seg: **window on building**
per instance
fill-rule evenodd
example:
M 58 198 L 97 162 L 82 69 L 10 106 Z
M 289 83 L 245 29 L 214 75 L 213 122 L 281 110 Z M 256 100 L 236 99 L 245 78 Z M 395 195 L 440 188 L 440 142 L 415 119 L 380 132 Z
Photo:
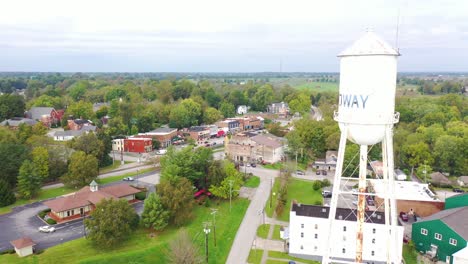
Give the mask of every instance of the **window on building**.
M 342 248 L 342 253 L 344 254 L 346 252 L 345 248 Z
M 450 244 L 454 246 L 458 245 L 457 244 L 457 240 L 452 238 L 450 238 L 449 241 Z
M 314 246 L 314 251 L 317 251 L 318 247 L 316 246 Z
M 315 229 L 318 229 L 318 225 L 316 223 L 315 225 Z
M 427 235 L 428 234 L 428 230 L 423 228 L 421 228 L 421 234 L 423 235 Z
M 302 231 L 301 233 L 301 237 L 303 238 L 304 237 L 304 233 Z
M 371 251 L 371 256 L 374 256 L 375 255 L 375 251 Z
M 375 244 L 375 238 L 373 238 L 372 241 L 373 244 Z
M 301 228 L 304 228 L 304 224 L 301 224 Z
M 300 249 L 303 250 L 303 245 L 302 246 L 301 244 Z
M 346 241 L 346 236 L 343 236 L 343 241 Z
M 346 226 L 343 226 L 343 231 L 346 232 L 347 228 Z
M 318 234 L 316 234 L 314 235 L 315 239 L 318 239 Z
M 374 235 L 376 233 L 376 229 L 374 227 L 372 231 L 373 233 Z
M 438 240 L 442 240 L 442 235 L 438 233 L 435 233 L 434 238 Z

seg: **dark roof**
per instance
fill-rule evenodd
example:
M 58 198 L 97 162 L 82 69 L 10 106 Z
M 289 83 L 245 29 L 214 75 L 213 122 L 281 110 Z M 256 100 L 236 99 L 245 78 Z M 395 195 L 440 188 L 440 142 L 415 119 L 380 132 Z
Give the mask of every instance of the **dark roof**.
M 74 123 L 79 124 L 84 124 L 93 123 L 89 121 L 90 120 L 82 119 L 74 119 Z
M 42 119 L 40 118 L 44 115 L 50 115 L 54 108 L 50 107 L 32 107 L 28 112 L 29 115 L 31 119 L 36 119 L 34 120 Z
M 446 176 L 439 172 L 435 172 L 430 175 L 431 179 L 431 182 L 434 183 L 451 184 L 451 182 Z
M 466 240 L 468 240 L 468 205 L 463 207 L 455 208 L 441 211 L 430 216 L 422 219 L 422 222 L 435 220 L 439 220 L 443 222 L 452 229 L 458 234 Z
M 85 130 L 68 130 L 66 131 L 56 131 L 54 134 L 55 137 L 64 136 L 71 136 L 75 137 L 80 136 L 84 133 L 85 133 Z
M 8 124 L 9 126 L 16 127 L 20 125 L 21 124 L 34 125 L 38 122 L 32 119 L 19 117 L 13 117 L 13 118 L 6 120 L 0 123 L 0 125 L 4 126 Z
M 296 212 L 296 215 L 301 216 L 313 217 L 322 218 L 328 218 L 329 214 L 330 208 L 325 206 L 320 206 L 300 204 L 293 204 L 291 210 Z M 336 215 L 335 220 L 357 221 L 357 209 L 340 208 L 336 208 Z M 385 218 L 383 212 L 373 211 L 365 211 L 365 223 L 385 224 Z
M 198 126 L 193 126 L 189 128 L 189 131 L 192 132 L 198 132 L 206 130 L 210 129 L 209 128 Z
M 33 246 L 37 244 L 29 237 L 22 237 L 22 238 L 12 241 L 10 241 L 10 244 L 14 246 L 15 248 L 20 249 L 30 246 Z
M 152 131 L 148 132 L 149 133 L 170 133 L 174 131 L 174 130 L 178 131 L 177 130 L 176 128 L 171 128 L 162 127 L 158 128 Z

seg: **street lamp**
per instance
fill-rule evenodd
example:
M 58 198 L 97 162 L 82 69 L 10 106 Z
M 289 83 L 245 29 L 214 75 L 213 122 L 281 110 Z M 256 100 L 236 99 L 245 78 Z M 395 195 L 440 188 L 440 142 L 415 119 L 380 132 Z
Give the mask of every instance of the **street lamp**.
M 209 223 L 207 222 L 204 223 L 204 228 L 203 230 L 205 234 L 205 247 L 206 263 L 208 263 L 209 256 L 208 241 L 209 237 L 208 235 L 210 232 L 211 231 L 208 226 L 209 226 Z
M 212 208 L 211 209 L 211 213 L 213 216 L 213 224 L 214 240 L 214 245 L 216 248 L 216 214 L 218 211 L 218 209 Z

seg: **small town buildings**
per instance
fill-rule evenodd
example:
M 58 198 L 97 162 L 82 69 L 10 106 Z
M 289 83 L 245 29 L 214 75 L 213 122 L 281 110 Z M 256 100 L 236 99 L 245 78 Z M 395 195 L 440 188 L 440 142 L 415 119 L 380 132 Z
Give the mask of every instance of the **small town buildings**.
M 296 257 L 318 261 L 322 260 L 328 246 L 324 241 L 329 235 L 334 245 L 331 252 L 331 257 L 343 261 L 354 262 L 356 253 L 357 213 L 355 209 L 337 208 L 335 222 L 337 228 L 331 232 L 329 229 L 329 207 L 300 204 L 293 204 L 290 213 L 289 238 L 289 255 Z M 363 263 L 386 263 L 387 258 L 386 254 L 387 242 L 385 233 L 388 232 L 385 226 L 385 217 L 383 212 L 365 211 L 365 222 L 363 226 L 364 233 L 363 234 L 364 242 Z M 396 255 L 401 257 L 404 230 L 402 226 L 397 226 L 397 233 L 398 241 L 396 247 L 397 250 Z
M 38 122 L 34 120 L 29 118 L 17 117 L 13 117 L 13 118 L 5 120 L 0 123 L 1 126 L 7 126 L 11 129 L 13 130 L 17 130 L 21 124 L 23 124 L 31 126 L 35 125 Z
M 219 127 L 219 128 L 223 130 L 227 133 L 229 133 L 233 134 L 239 131 L 240 131 L 240 123 L 238 120 L 234 119 L 229 119 L 221 121 L 220 121 L 215 124 Z
M 126 139 L 124 139 L 124 150 L 125 152 L 144 153 L 150 152 L 153 150 L 152 143 L 152 139 L 150 138 L 142 138 L 130 137 Z
M 328 171 L 335 170 L 337 161 L 338 152 L 336 151 L 334 151 L 328 150 L 326 153 L 325 159 L 316 159 L 313 165 L 316 170 L 324 170 Z
M 240 105 L 237 107 L 237 111 L 236 111 L 238 115 L 243 115 L 247 114 L 248 110 L 248 106 L 244 105 Z
M 56 131 L 53 136 L 53 137 L 55 141 L 68 141 L 73 139 L 74 138 L 81 136 L 86 133 L 93 132 L 95 132 L 97 128 L 96 126 L 88 125 L 87 126 L 83 126 L 80 130 L 74 130 Z
M 289 103 L 282 102 L 278 102 L 280 103 L 273 103 L 267 106 L 267 112 L 272 114 L 276 114 L 280 117 L 282 118 L 286 118 L 289 115 L 290 111 L 288 104 Z
M 451 185 L 452 183 L 445 175 L 440 172 L 435 172 L 430 174 L 430 180 L 433 185 L 438 186 Z
M 412 239 L 417 251 L 426 254 L 432 258 L 436 258 L 441 261 L 452 264 L 457 264 L 454 260 L 453 255 L 462 250 L 466 250 L 468 238 L 468 206 L 455 208 L 444 210 L 430 216 L 426 217 L 412 225 Z M 462 258 L 464 254 L 460 253 L 457 255 Z
M 37 244 L 29 237 L 23 237 L 21 238 L 16 240 L 10 241 L 10 243 L 14 248 L 15 252 L 21 257 L 32 255 L 34 251 L 34 246 Z
M 122 152 L 124 151 L 124 141 L 125 139 L 121 138 L 123 139 L 116 139 L 112 140 L 112 149 L 113 151 Z
M 464 186 L 468 186 L 468 176 L 462 176 L 458 177 L 457 181 L 458 185 L 463 187 Z
M 175 128 L 171 128 L 161 127 L 149 132 L 144 133 L 140 133 L 136 136 L 134 137 L 139 137 L 144 138 L 142 137 L 151 138 L 156 140 L 161 143 L 161 148 L 166 148 L 172 145 L 173 139 L 177 138 L 177 129 Z
M 93 210 L 95 209 L 97 203 L 104 199 L 124 199 L 130 202 L 135 202 L 135 194 L 141 191 L 127 184 L 120 184 L 100 188 L 94 180 L 88 187 L 86 186 L 75 193 L 70 195 L 43 202 L 43 204 L 50 208 L 52 210 L 47 215 L 58 222 L 62 222 L 82 217 L 89 214 Z
M 225 147 L 226 155 L 236 162 L 263 162 L 274 163 L 280 161 L 284 155 L 284 144 L 280 139 L 272 135 L 261 135 L 245 132 L 234 135 L 230 140 L 226 140 Z
M 241 131 L 245 131 L 255 129 L 262 129 L 264 126 L 264 120 L 262 117 L 252 116 L 245 116 L 247 117 L 229 118 L 226 120 L 235 120 L 239 122 L 239 130 Z
M 468 262 L 468 247 L 466 247 L 452 254 L 453 262 L 453 264 L 467 264 Z
M 209 127 L 197 126 L 193 126 L 186 130 L 189 136 L 189 137 L 196 141 L 204 141 L 210 138 L 210 131 Z
M 372 169 L 372 176 L 375 178 L 383 179 L 383 165 L 382 161 L 375 160 L 375 161 L 368 162 Z M 393 175 L 396 180 L 401 181 L 407 180 L 407 175 L 402 171 L 398 169 L 395 169 Z
M 444 209 L 444 202 L 438 199 L 436 195 L 429 189 L 429 185 L 415 182 L 405 181 L 395 181 L 395 195 L 398 212 L 405 212 L 411 214 L 417 214 L 418 216 L 425 217 L 436 213 Z M 375 206 L 384 212 L 384 197 L 380 195 L 385 193 L 383 181 L 379 180 L 369 180 L 369 184 L 368 188 L 370 192 L 378 194 L 374 198 Z
M 48 127 L 52 127 L 51 126 L 59 123 L 60 122 L 64 112 L 63 110 L 58 110 L 58 111 L 51 107 L 32 107 L 32 108 L 24 114 L 28 118 L 42 122 L 42 123 Z
M 445 199 L 445 209 L 450 209 L 457 208 L 461 207 L 468 206 L 468 193 L 463 193 L 453 196 L 449 197 Z
M 93 126 L 93 125 L 92 121 L 84 119 L 69 119 L 68 121 L 67 119 L 67 124 L 70 130 L 81 130 L 85 127 L 88 126 Z

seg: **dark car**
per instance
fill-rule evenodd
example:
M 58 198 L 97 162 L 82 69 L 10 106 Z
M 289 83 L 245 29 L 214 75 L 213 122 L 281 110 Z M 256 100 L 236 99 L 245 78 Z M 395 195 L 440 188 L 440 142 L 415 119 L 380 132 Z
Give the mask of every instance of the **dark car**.
M 320 170 L 317 170 L 316 173 L 316 175 L 321 175 L 321 174 Z
M 298 175 L 305 175 L 305 173 L 303 171 L 299 170 L 297 170 L 296 173 Z
M 256 167 L 256 164 L 255 163 L 251 163 L 251 167 Z
M 464 193 L 465 191 L 459 188 L 453 188 L 453 192 L 460 193 Z
M 328 171 L 324 170 L 321 172 L 323 173 L 321 174 L 326 176 L 327 174 L 327 172 Z
M 407 222 L 408 220 L 408 214 L 404 212 L 400 212 L 400 214 L 399 214 L 401 219 L 403 220 L 401 221 Z
M 325 198 L 331 198 L 332 197 L 332 193 L 333 192 L 324 190 L 323 192 L 322 190 L 322 196 Z

